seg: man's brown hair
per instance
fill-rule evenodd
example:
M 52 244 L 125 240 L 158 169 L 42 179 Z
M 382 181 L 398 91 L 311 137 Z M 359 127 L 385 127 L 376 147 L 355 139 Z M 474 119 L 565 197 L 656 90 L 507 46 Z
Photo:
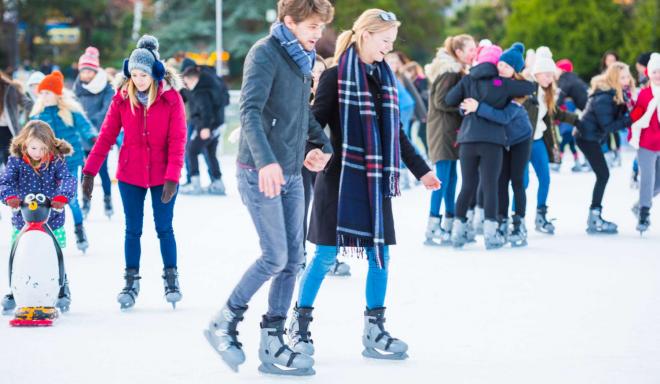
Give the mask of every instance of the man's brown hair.
M 278 18 L 280 22 L 284 22 L 284 17 L 289 16 L 297 23 L 301 22 L 313 16 L 317 16 L 326 24 L 331 22 L 334 16 L 334 6 L 327 0 L 278 0 Z

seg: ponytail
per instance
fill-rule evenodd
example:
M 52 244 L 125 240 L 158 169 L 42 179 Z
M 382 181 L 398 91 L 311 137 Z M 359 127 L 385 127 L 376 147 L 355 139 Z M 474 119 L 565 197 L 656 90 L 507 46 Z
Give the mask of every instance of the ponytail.
M 351 44 L 355 42 L 354 38 L 355 34 L 353 30 L 348 30 L 342 32 L 337 38 L 335 51 L 334 54 L 334 64 L 337 64 L 341 55 L 348 49 Z

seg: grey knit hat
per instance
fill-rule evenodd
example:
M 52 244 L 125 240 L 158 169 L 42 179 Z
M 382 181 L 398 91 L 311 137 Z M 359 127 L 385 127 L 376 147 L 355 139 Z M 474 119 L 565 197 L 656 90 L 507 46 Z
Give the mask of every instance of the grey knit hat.
M 129 73 L 134 69 L 140 70 L 156 78 L 160 77 L 158 73 L 154 73 L 154 65 L 160 58 L 158 50 L 159 46 L 158 38 L 150 35 L 144 35 L 137 41 L 137 47 L 131 54 L 128 60 L 128 68 Z

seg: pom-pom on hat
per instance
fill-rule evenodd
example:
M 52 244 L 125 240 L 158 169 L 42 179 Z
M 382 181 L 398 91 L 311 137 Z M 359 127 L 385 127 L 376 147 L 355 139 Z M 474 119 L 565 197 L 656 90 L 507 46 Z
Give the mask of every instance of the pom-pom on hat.
M 125 63 L 124 68 L 125 75 L 129 77 L 131 71 L 135 69 L 143 71 L 159 81 L 163 79 L 165 73 L 165 69 L 163 64 L 160 60 L 158 49 L 159 47 L 159 43 L 156 37 L 149 35 L 144 35 L 137 41 L 137 47 L 131 54 L 129 58 Z

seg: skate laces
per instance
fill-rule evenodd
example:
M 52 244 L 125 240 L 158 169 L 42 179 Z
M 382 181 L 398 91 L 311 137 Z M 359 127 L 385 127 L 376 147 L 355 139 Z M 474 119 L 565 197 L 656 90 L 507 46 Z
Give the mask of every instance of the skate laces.
M 292 351 L 289 346 L 284 342 L 283 336 L 285 332 L 284 329 L 277 329 L 274 331 L 268 331 L 268 336 L 277 336 L 278 340 L 281 345 L 277 351 L 275 352 L 274 357 L 277 358 L 285 352 L 289 351 L 290 355 L 286 364 L 287 367 L 291 367 L 294 360 L 300 353 Z
M 388 338 L 384 349 L 388 350 L 392 343 L 398 339 L 391 337 L 390 333 L 384 329 L 384 325 L 385 321 L 386 321 L 384 317 L 377 317 L 368 320 L 371 324 L 375 324 L 379 328 L 380 332 L 374 340 L 377 343 L 385 337 Z

